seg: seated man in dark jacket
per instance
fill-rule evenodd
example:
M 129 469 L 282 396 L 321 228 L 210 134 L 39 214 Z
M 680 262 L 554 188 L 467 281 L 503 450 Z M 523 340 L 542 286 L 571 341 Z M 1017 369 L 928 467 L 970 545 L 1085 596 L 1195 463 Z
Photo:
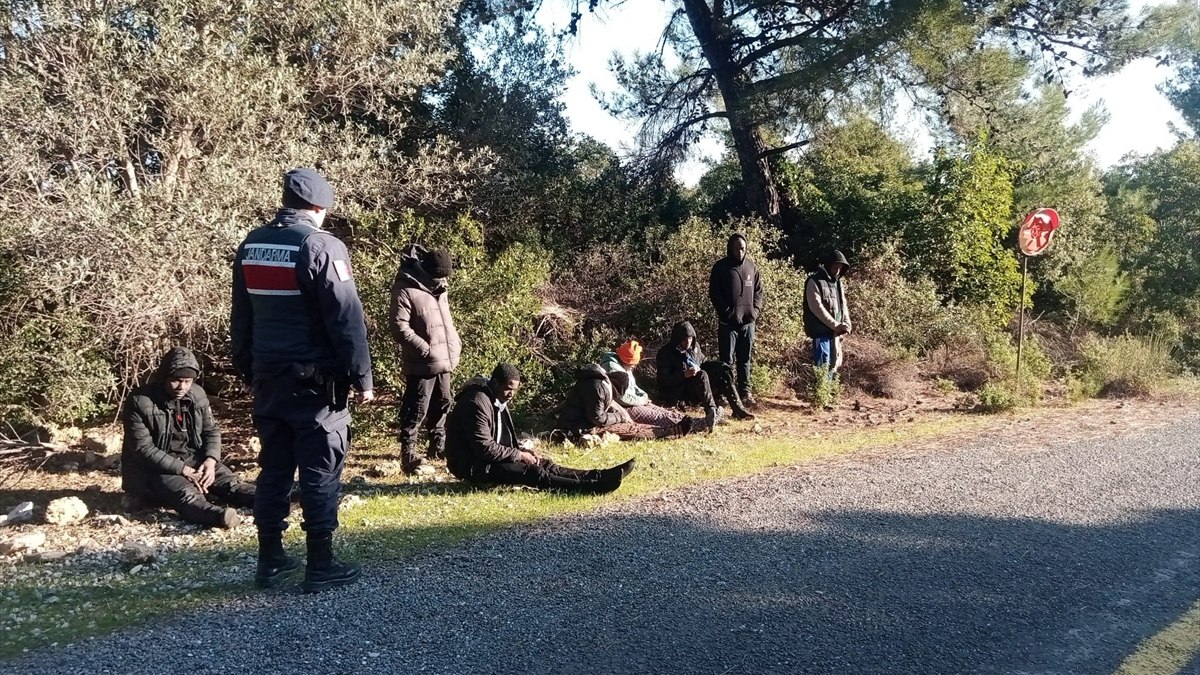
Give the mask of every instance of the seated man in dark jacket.
M 212 504 L 208 498 L 213 495 L 236 507 L 252 507 L 254 500 L 254 486 L 241 482 L 231 470 L 220 462 L 220 433 L 216 426 L 206 394 L 194 381 L 199 376 L 199 363 L 190 350 L 178 346 L 166 353 L 150 383 L 133 391 L 126 400 L 123 408 L 124 436 L 122 452 L 122 488 L 127 493 L 173 509 L 186 520 L 207 526 L 232 528 L 241 522 L 237 510 Z
M 686 424 L 681 423 L 659 426 L 636 423 L 627 411 L 615 400 L 613 386 L 608 376 L 598 364 L 588 364 L 577 371 L 576 380 L 559 410 L 555 428 L 570 433 L 614 433 L 623 440 L 644 440 L 682 436 L 691 430 L 691 419 L 684 417 Z
M 732 408 L 735 419 L 753 420 L 755 416 L 744 408 L 736 389 L 732 369 L 727 363 L 706 360 L 696 340 L 696 334 L 691 324 L 685 321 L 676 324 L 667 343 L 657 353 L 657 380 L 660 400 L 665 407 L 686 404 L 700 405 L 706 410 L 705 426 L 710 430 L 723 418 L 723 412 L 719 405 L 720 397 L 727 398 Z
M 561 467 L 533 452 L 531 442 L 518 441 L 508 405 L 520 387 L 521 377 L 519 370 L 508 364 L 499 364 L 489 380 L 482 377 L 471 380 L 457 398 L 447 424 L 447 466 L 451 474 L 462 480 L 477 484 L 514 484 L 543 489 L 590 493 L 607 493 L 619 488 L 624 477 L 634 469 L 634 459 L 609 469 L 584 471 Z

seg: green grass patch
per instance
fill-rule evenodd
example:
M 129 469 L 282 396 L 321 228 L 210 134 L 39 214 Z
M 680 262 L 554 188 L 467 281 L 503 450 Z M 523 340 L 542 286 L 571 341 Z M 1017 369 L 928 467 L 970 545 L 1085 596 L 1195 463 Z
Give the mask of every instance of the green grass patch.
M 616 444 L 592 449 L 553 447 L 551 453 L 560 464 L 582 468 L 606 467 L 637 456 L 639 466 L 617 493 L 604 496 L 567 496 L 517 488 L 478 489 L 456 482 L 410 481 L 402 477 L 354 483 L 346 491 L 364 499 L 341 512 L 337 546 L 346 556 L 371 565 L 445 547 L 488 532 L 626 501 L 667 489 L 759 472 L 774 466 L 799 464 L 860 449 L 931 437 L 985 423 L 977 418 L 946 416 L 900 427 L 847 431 L 825 429 L 815 438 L 815 426 L 805 426 L 805 438 L 783 435 L 754 435 L 747 424 L 727 425 L 711 436 L 699 435 L 675 441 Z M 114 567 L 98 572 L 94 565 L 15 565 L 0 586 L 0 655 L 11 657 L 29 649 L 62 645 L 214 604 L 251 592 L 253 540 L 249 538 L 217 547 L 203 545 L 170 552 L 158 567 L 132 576 Z M 389 438 L 369 438 L 356 449 L 356 466 L 392 451 Z M 303 533 L 295 526 L 288 531 L 288 545 L 301 553 Z

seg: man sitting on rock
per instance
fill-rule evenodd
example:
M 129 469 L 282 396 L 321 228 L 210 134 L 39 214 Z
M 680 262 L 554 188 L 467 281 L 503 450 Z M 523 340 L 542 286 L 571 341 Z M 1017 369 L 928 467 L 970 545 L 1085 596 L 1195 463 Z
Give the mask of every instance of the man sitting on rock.
M 232 528 L 240 523 L 238 511 L 211 503 L 208 497 L 216 497 L 235 507 L 252 507 L 254 500 L 254 486 L 240 481 L 232 471 L 220 462 L 220 433 L 216 426 L 206 393 L 194 383 L 200 372 L 199 364 L 191 350 L 176 346 L 165 355 L 150 382 L 132 392 L 123 407 L 124 437 L 122 452 L 122 488 L 129 495 L 174 509 L 185 520 L 206 526 Z
M 479 377 L 471 380 L 457 397 L 448 421 L 446 453 L 448 471 L 457 478 L 475 484 L 523 485 L 540 489 L 596 494 L 611 492 L 619 488 L 623 479 L 634 469 L 634 459 L 604 470 L 578 470 L 561 467 L 534 452 L 532 441 L 519 441 L 508 406 L 521 386 L 521 374 L 517 368 L 508 364 L 498 364 L 490 378 Z

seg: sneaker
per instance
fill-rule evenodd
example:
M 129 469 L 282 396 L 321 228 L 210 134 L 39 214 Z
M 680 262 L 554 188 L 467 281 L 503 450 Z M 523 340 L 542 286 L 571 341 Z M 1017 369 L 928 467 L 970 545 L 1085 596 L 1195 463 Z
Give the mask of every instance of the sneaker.
M 755 415 L 744 409 L 738 410 L 735 409 L 733 413 L 734 419 L 739 420 L 751 421 L 755 419 Z
M 285 579 L 301 567 L 301 561 L 285 554 L 281 560 L 273 561 L 259 561 L 255 577 L 255 586 L 261 589 L 272 589 L 282 585 Z
M 342 586 L 351 584 L 357 581 L 361 575 L 361 566 L 355 563 L 347 563 L 334 558 L 328 567 L 319 570 L 307 566 L 302 585 L 302 591 L 307 594 L 316 593 Z

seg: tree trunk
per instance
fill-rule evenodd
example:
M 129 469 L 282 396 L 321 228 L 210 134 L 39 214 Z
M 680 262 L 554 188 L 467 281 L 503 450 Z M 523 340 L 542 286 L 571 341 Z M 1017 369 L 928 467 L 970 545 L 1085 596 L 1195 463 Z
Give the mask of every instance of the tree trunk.
M 721 37 L 729 33 L 724 27 L 723 4 L 718 0 L 716 13 L 708 7 L 705 0 L 684 0 L 685 11 L 707 61 L 712 69 L 727 112 L 731 134 L 742 174 L 746 200 L 755 213 L 777 227 L 782 225 L 780 198 L 773 181 L 770 165 L 764 154 L 766 149 L 744 92 L 749 89 L 750 79 L 736 64 L 728 41 Z

